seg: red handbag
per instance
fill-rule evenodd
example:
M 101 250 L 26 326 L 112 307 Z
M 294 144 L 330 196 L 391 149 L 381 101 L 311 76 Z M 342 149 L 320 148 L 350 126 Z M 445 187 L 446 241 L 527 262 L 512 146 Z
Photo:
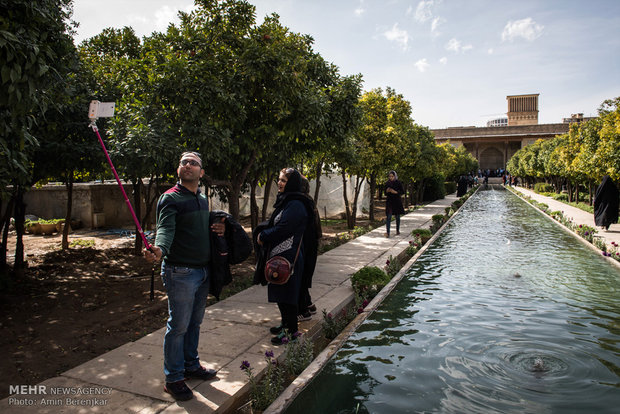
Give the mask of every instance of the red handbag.
M 300 240 L 295 259 L 292 265 L 287 259 L 281 256 L 274 256 L 267 260 L 265 266 L 265 279 L 270 283 L 280 285 L 287 283 L 290 277 L 294 272 L 294 268 L 300 249 L 302 240 Z

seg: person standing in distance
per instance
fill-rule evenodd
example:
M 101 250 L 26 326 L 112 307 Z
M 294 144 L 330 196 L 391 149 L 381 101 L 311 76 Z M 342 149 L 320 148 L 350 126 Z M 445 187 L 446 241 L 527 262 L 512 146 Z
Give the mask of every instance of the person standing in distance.
M 209 227 L 209 206 L 207 198 L 202 194 L 199 188 L 200 180 L 204 173 L 200 154 L 196 152 L 184 152 L 181 156 L 177 172 L 180 182 L 160 196 L 157 206 L 157 226 L 155 242 L 151 247 L 152 251 L 144 250 L 146 261 L 153 262 L 163 258 L 161 273 L 168 297 L 169 316 L 164 341 L 164 365 L 165 383 L 164 390 L 178 400 L 190 400 L 194 395 L 184 381 L 189 378 L 208 380 L 215 378 L 217 371 L 201 366 L 198 355 L 199 331 L 204 315 L 209 288 L 210 229 L 219 235 L 224 235 L 225 227 L 224 223 L 216 223 Z
M 389 238 L 390 234 L 391 220 L 393 214 L 396 218 L 396 235 L 400 235 L 400 216 L 405 214 L 401 199 L 401 196 L 405 193 L 403 186 L 394 170 L 393 170 L 388 173 L 388 180 L 385 184 L 386 206 L 386 230 L 385 237 Z

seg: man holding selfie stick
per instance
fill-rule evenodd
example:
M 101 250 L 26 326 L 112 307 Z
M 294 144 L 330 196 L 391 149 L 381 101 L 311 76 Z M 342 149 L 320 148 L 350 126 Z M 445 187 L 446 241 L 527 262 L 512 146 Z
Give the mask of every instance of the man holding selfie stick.
M 209 290 L 210 230 L 221 236 L 225 230 L 225 223 L 215 223 L 209 227 L 209 210 L 208 199 L 199 191 L 199 183 L 204 171 L 200 154 L 196 152 L 183 152 L 177 171 L 180 182 L 160 196 L 157 207 L 157 229 L 155 242 L 150 249 L 144 251 L 145 257 L 150 263 L 163 258 L 161 273 L 168 297 L 169 316 L 164 341 L 164 371 L 166 379 L 164 390 L 178 400 L 190 400 L 194 395 L 185 383 L 185 379 L 192 378 L 207 380 L 215 378 L 217 371 L 201 366 L 197 350 L 199 339 L 200 326 L 203 319 Z

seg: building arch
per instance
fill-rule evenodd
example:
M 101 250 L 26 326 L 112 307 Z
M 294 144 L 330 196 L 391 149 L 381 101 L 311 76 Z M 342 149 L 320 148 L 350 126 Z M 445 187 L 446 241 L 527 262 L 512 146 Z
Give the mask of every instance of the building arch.
M 484 149 L 480 152 L 479 163 L 480 169 L 485 170 L 493 170 L 502 169 L 505 167 L 504 162 L 505 157 L 503 151 L 493 146 L 491 146 Z

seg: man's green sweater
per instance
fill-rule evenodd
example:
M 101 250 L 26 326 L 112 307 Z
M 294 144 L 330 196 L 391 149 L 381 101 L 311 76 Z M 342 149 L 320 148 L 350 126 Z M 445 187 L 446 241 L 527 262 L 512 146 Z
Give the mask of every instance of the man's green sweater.
M 157 207 L 157 228 L 155 245 L 162 249 L 162 255 L 166 264 L 192 267 L 196 268 L 206 266 L 210 259 L 209 208 L 208 201 L 205 196 L 201 194 L 200 190 L 195 194 L 177 182 L 177 184 L 160 196 Z

